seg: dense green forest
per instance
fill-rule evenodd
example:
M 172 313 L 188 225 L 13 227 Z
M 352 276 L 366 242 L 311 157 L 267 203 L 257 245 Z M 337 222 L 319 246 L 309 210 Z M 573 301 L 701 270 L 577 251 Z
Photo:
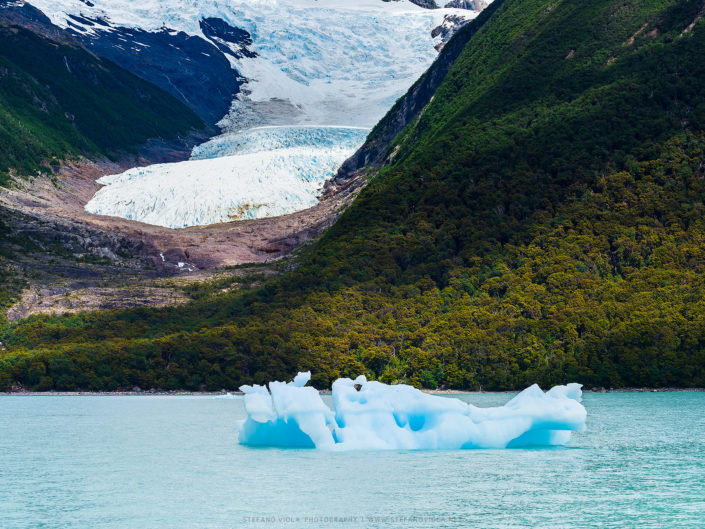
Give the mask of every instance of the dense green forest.
M 57 42 L 22 28 L 0 24 L 0 186 L 8 186 L 12 174 L 21 178 L 43 173 L 50 175 L 61 166 L 61 161 L 83 155 L 94 157 L 130 153 L 150 138 L 172 139 L 206 126 L 197 115 L 169 94 L 104 59 L 100 59 L 69 40 Z M 22 252 L 36 250 L 30 240 L 11 233 L 6 224 L 14 213 L 0 209 L 0 311 L 5 310 L 25 285 L 19 280 L 11 263 L 14 258 L 12 247 Z
M 312 369 L 314 383 L 324 388 L 333 378 L 363 373 L 386 382 L 402 381 L 430 388 L 511 389 L 535 382 L 545 385 L 574 380 L 591 386 L 705 386 L 705 143 L 705 29 L 703 1 L 495 0 L 496 8 L 461 31 L 476 31 L 427 108 L 395 141 L 393 162 L 377 173 L 343 216 L 280 277 L 221 295 L 219 285 L 197 295 L 191 304 L 177 308 L 30 318 L 2 328 L 0 338 L 9 349 L 0 355 L 0 386 L 19 384 L 36 389 L 115 389 L 119 387 L 217 389 L 290 376 L 298 369 Z
M 0 25 L 0 185 L 6 185 L 11 171 L 20 176 L 52 171 L 50 167 L 58 167 L 62 159 L 78 155 L 104 155 L 133 149 L 151 138 L 173 138 L 205 125 L 190 109 L 162 90 L 140 79 L 107 60 L 98 58 L 77 45 L 56 42 L 19 27 Z

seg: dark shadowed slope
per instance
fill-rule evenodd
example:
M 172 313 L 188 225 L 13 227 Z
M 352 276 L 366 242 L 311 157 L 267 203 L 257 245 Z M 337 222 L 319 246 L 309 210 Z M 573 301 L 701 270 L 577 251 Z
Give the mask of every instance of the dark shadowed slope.
M 10 171 L 24 175 L 37 173 L 43 166 L 58 165 L 59 160 L 71 155 L 90 154 L 102 155 L 135 148 L 150 138 L 174 138 L 204 126 L 200 118 L 187 107 L 162 90 L 138 78 L 107 60 L 97 58 L 78 45 L 69 41 L 57 42 L 17 26 L 0 26 L 0 183 L 4 183 Z

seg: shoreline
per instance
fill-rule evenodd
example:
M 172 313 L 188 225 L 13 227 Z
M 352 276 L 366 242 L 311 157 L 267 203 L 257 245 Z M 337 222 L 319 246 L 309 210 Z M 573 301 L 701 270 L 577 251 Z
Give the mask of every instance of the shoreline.
M 64 396 L 68 397 L 76 396 L 182 396 L 239 397 L 245 395 L 241 392 L 224 390 L 208 392 L 204 391 L 173 390 L 169 391 L 157 390 L 142 390 L 138 391 L 132 390 L 100 391 L 40 391 L 23 390 L 19 391 L 0 392 L 0 397 L 17 396 Z M 678 388 L 674 387 L 654 388 L 595 388 L 583 389 L 583 393 L 661 393 L 684 392 L 705 392 L 705 388 Z M 517 393 L 521 390 L 485 391 L 441 390 L 429 390 L 423 389 L 424 393 L 443 395 Z M 320 395 L 331 395 L 331 390 L 319 390 Z

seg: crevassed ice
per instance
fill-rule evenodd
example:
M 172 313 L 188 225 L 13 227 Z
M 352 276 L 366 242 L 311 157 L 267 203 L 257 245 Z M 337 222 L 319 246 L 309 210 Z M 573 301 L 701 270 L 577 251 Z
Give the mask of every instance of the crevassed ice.
M 577 384 L 559 385 L 544 393 L 537 385 L 529 387 L 501 407 L 479 408 L 457 399 L 427 394 L 407 385 L 389 385 L 367 380 L 363 375 L 354 380 L 343 378 L 333 382 L 332 393 L 335 409 L 328 409 L 315 388 L 305 386 L 312 374 L 300 372 L 291 383 L 269 382 L 269 390 L 264 386 L 241 386 L 247 418 L 239 426 L 239 443 L 247 445 L 312 448 L 331 450 L 432 449 L 502 448 L 559 445 L 569 442 L 572 431 L 584 430 L 587 413 L 581 402 L 581 386 Z
M 149 31 L 161 30 L 164 26 L 206 39 L 199 24 L 204 17 L 215 17 L 249 32 L 254 42 L 252 48 L 259 56 L 255 58 L 230 59 L 235 68 L 247 79 L 248 100 L 255 103 L 287 102 L 292 113 L 282 123 L 281 106 L 277 107 L 277 115 L 268 115 L 258 123 L 287 124 L 303 123 L 355 125 L 369 127 L 375 124 L 397 98 L 424 72 L 436 55 L 434 46 L 439 40 L 431 37 L 431 31 L 443 21 L 445 15 L 454 14 L 468 18 L 476 15 L 472 11 L 457 9 L 424 9 L 406 0 L 390 2 L 378 0 L 93 0 L 30 0 L 31 4 L 44 11 L 55 24 L 64 27 L 78 23 L 69 15 L 80 15 L 91 18 L 104 18 L 116 26 L 136 27 Z M 94 32 L 95 28 L 84 26 L 83 31 Z
M 233 133 L 226 133 L 216 137 L 194 148 L 191 155 L 191 159 L 208 159 L 217 157 L 305 147 L 313 147 L 319 149 L 343 149 L 347 151 L 355 150 L 365 138 L 369 129 L 361 127 L 323 126 L 302 126 L 263 126 Z
M 283 215 L 314 206 L 326 180 L 334 175 L 341 163 L 353 152 L 356 144 L 363 140 L 366 133 L 364 129 L 338 129 L 335 134 L 348 135 L 337 143 L 322 135 L 322 144 L 313 137 L 307 144 L 303 139 L 306 129 L 275 130 L 280 139 L 273 139 L 268 135 L 276 129 L 267 128 L 219 138 L 200 147 L 193 160 L 179 163 L 159 164 L 132 169 L 120 174 L 103 177 L 97 181 L 105 186 L 86 204 L 86 210 L 92 213 L 115 216 L 173 228 Z M 252 136 L 263 135 L 259 148 Z M 293 131 L 293 140 L 288 142 L 288 131 Z M 199 156 L 219 156 L 200 160 Z M 234 155 L 229 152 L 239 152 L 241 148 L 243 153 Z
M 332 176 L 343 161 L 363 143 L 366 129 L 371 128 L 426 69 L 437 55 L 430 32 L 450 13 L 472 18 L 472 11 L 452 9 L 423 9 L 406 0 L 388 2 L 376 0 L 155 0 L 30 0 L 60 26 L 72 24 L 69 14 L 107 18 L 113 25 L 155 30 L 165 27 L 204 37 L 198 22 L 204 17 L 218 17 L 251 33 L 257 58 L 228 59 L 247 80 L 244 90 L 220 124 L 227 133 L 193 150 L 192 161 L 139 168 L 99 180 L 105 185 L 85 207 L 91 213 L 115 216 L 175 228 L 286 214 L 316 205 L 323 182 Z M 279 129 L 244 130 L 263 125 L 281 125 Z M 256 142 L 267 148 L 251 149 Z

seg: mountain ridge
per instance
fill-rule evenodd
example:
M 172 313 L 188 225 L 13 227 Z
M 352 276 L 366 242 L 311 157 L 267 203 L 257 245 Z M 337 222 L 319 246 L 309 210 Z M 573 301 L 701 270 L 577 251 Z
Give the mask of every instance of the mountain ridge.
M 1 27 L 0 57 L 3 67 L 1 91 L 3 115 L 3 135 L 0 170 L 6 177 L 10 168 L 25 174 L 39 170 L 42 164 L 51 161 L 56 167 L 65 156 L 94 153 L 101 155 L 132 149 L 155 137 L 173 138 L 186 135 L 204 127 L 203 122 L 192 112 L 166 93 L 134 76 L 110 62 L 96 57 L 68 39 L 63 43 L 54 41 L 24 28 L 10 25 Z
M 472 36 L 501 4 L 501 0 L 496 0 L 476 18 L 460 28 L 443 48 L 439 56 L 431 66 L 397 102 L 371 131 L 367 140 L 354 154 L 343 163 L 336 175 L 336 180 L 345 180 L 363 168 L 375 170 L 380 168 L 391 154 L 390 149 L 393 141 L 412 120 L 416 119 L 430 101 L 464 47 Z
M 705 40 L 701 1 L 624 3 L 607 0 L 579 3 L 542 0 L 503 0 L 467 43 L 418 119 L 411 119 L 386 149 L 398 150 L 391 163 L 367 174 L 368 184 L 334 225 L 277 278 L 252 283 L 235 293 L 205 286 L 191 305 L 175 308 L 32 318 L 5 327 L 0 338 L 9 349 L 0 359 L 0 375 L 5 384 L 44 389 L 143 387 L 215 389 L 288 378 L 294 371 L 312 369 L 316 386 L 327 386 L 333 378 L 362 374 L 387 382 L 405 382 L 428 388 L 512 389 L 536 382 L 547 386 L 568 380 L 603 387 L 702 387 L 705 380 L 704 257 L 705 97 L 700 88 L 705 68 L 700 58 Z

